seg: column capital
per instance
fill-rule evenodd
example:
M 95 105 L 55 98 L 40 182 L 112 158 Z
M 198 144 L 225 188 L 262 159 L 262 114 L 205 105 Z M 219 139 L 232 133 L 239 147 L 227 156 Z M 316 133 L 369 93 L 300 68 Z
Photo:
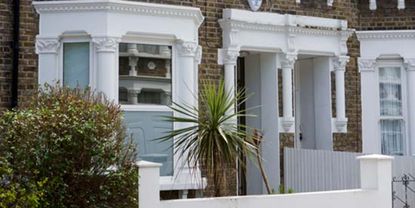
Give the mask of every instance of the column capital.
M 359 58 L 358 61 L 359 71 L 362 72 L 371 72 L 375 71 L 376 63 L 376 59 L 365 59 Z
M 333 63 L 333 70 L 336 71 L 345 71 L 346 69 L 347 63 L 349 62 L 350 58 L 349 56 L 338 56 L 332 59 Z
M 228 65 L 226 64 L 232 65 L 236 65 L 237 63 L 237 58 L 238 58 L 240 54 L 240 50 L 237 48 L 229 48 L 225 49 L 218 49 L 218 64 L 223 65 Z
M 281 56 L 281 64 L 282 68 L 285 68 L 294 69 L 294 65 L 297 59 L 297 54 L 295 53 L 286 53 Z
M 118 49 L 118 45 L 121 41 L 121 39 L 117 37 L 93 37 L 92 40 L 97 50 L 97 52 L 114 52 Z
M 405 57 L 404 62 L 406 66 L 406 69 L 409 71 L 415 71 L 415 58 L 406 58 Z
M 182 56 L 195 57 L 197 53 L 199 45 L 195 42 L 181 40 L 177 40 L 179 41 L 176 41 L 176 47 L 178 51 L 180 56 Z
M 39 54 L 44 54 L 49 53 L 54 54 L 58 53 L 58 50 L 60 46 L 60 42 L 59 38 L 38 37 L 36 37 L 36 38 L 36 53 Z

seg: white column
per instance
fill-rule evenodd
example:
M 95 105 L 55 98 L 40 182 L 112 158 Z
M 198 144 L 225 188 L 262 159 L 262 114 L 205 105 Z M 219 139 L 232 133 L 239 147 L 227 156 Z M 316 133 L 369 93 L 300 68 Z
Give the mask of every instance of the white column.
M 282 72 L 283 103 L 283 114 L 282 123 L 283 129 L 287 132 L 291 130 L 294 124 L 293 107 L 293 80 L 292 73 L 293 75 L 294 65 L 298 55 L 295 54 L 286 54 L 282 58 L 281 62 Z
M 415 86 L 415 58 L 411 59 L 405 59 L 406 67 L 407 71 L 408 95 L 408 107 L 408 111 L 409 125 L 408 123 L 409 134 L 411 149 L 410 153 L 411 155 L 415 155 L 415 110 L 412 109 L 415 109 L 415 90 L 414 92 Z
M 38 84 L 42 85 L 46 83 L 53 85 L 62 78 L 62 71 L 59 66 L 58 57 L 58 51 L 60 47 L 60 42 L 58 38 L 52 38 L 36 37 L 36 52 L 39 56 L 39 61 L 38 66 L 39 70 L 38 75 Z
M 108 99 L 118 102 L 118 65 L 117 67 L 118 59 L 118 45 L 120 41 L 120 38 L 110 37 L 94 37 L 92 41 L 94 43 L 97 56 L 96 70 L 97 76 L 96 89 L 100 92 L 104 93 Z
M 381 140 L 379 137 L 379 121 L 380 109 L 378 88 L 379 84 L 375 68 L 376 68 L 376 59 L 365 59 L 359 58 L 358 62 L 361 80 L 361 92 L 362 114 L 362 143 L 363 153 L 381 153 Z
M 335 74 L 336 97 L 336 127 L 339 132 L 346 132 L 347 130 L 346 105 L 345 107 L 346 100 L 345 97 L 345 74 L 346 66 L 349 60 L 349 56 L 339 56 L 334 59 L 334 64 L 333 62 Z
M 236 75 L 235 77 L 236 71 L 237 59 L 239 56 L 239 49 L 237 48 L 229 48 L 227 49 L 219 49 L 219 64 L 224 65 L 224 79 L 225 91 L 230 94 L 230 99 L 234 99 L 236 92 Z M 229 113 L 235 112 L 235 108 L 231 108 Z M 232 121 L 236 123 L 238 121 Z
M 160 168 L 162 165 L 158 163 L 154 163 L 145 161 L 140 161 L 135 164 L 138 166 L 139 172 L 138 184 L 139 184 L 138 190 L 139 190 L 138 194 L 139 200 L 139 208 L 158 208 L 160 201 Z
M 180 79 L 175 79 L 177 82 L 177 87 L 178 93 L 175 101 L 181 103 L 185 103 L 194 106 L 195 102 L 194 96 L 195 96 L 194 92 L 195 88 L 194 89 L 195 59 L 198 46 L 196 42 L 189 42 L 181 40 L 177 42 L 176 46 L 178 53 L 176 70 L 181 70 Z M 173 73 L 176 74 L 178 73 Z
M 239 56 L 239 49 L 234 48 L 232 49 L 219 49 L 220 59 L 219 64 L 223 64 L 224 66 L 224 80 L 225 88 L 226 92 L 234 92 L 232 95 L 233 97 L 235 93 L 236 88 L 235 83 L 236 85 L 235 79 L 236 81 L 235 72 L 237 71 L 235 71 L 237 63 L 237 59 Z
M 180 104 L 184 104 L 192 106 L 197 106 L 197 101 L 196 99 L 197 93 L 195 88 L 194 75 L 197 68 L 195 63 L 195 59 L 198 46 L 196 42 L 192 42 L 180 40 L 177 41 L 175 46 L 177 53 L 176 58 L 177 62 L 174 69 L 173 67 L 173 85 L 176 87 L 173 93 L 173 101 Z M 189 163 L 185 160 L 186 156 L 180 157 L 180 154 L 174 154 L 175 167 L 174 176 L 176 181 L 183 182 L 189 182 L 189 180 L 200 179 L 196 176 L 192 178 L 188 176 L 192 174 L 194 169 L 189 168 Z M 175 129 L 179 129 L 188 127 L 194 124 L 180 123 L 175 123 L 174 126 Z M 182 115 L 175 113 L 175 116 L 183 117 L 186 115 Z

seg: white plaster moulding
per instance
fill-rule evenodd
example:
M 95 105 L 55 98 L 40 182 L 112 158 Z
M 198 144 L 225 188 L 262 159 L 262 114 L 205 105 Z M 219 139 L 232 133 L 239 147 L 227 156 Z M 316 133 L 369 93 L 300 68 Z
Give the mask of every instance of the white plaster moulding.
M 244 10 L 232 9 L 223 9 L 223 20 L 231 20 L 237 22 L 252 23 L 257 25 L 292 26 L 309 27 L 329 30 L 348 30 L 347 20 L 334 19 L 317 17 L 304 16 L 298 15 L 282 14 L 263 12 L 253 12 Z
M 380 31 L 356 31 L 357 37 L 360 42 L 360 40 L 373 39 L 414 39 L 415 37 L 415 30 L 394 30 L 388 31 L 382 30 Z
M 224 19 L 218 21 L 222 28 L 229 27 L 234 29 L 251 30 L 255 31 L 278 32 L 284 32 L 288 30 L 289 33 L 296 34 L 312 35 L 319 36 L 336 36 L 343 35 L 347 37 L 351 36 L 355 30 L 349 29 L 344 31 L 316 29 L 312 28 L 307 28 L 294 26 L 282 25 L 263 24 L 259 23 L 251 23 L 234 20 L 222 20 Z
M 33 4 L 35 8 L 38 13 L 53 13 L 58 12 L 81 11 L 111 11 L 125 13 L 136 13 L 148 15 L 183 17 L 187 18 L 189 17 L 193 18 L 196 24 L 196 25 L 200 26 L 204 19 L 204 18 L 201 12 L 198 8 L 182 6 L 178 6 L 157 4 L 152 3 L 136 2 L 117 0 L 78 0 L 76 1 L 34 1 Z

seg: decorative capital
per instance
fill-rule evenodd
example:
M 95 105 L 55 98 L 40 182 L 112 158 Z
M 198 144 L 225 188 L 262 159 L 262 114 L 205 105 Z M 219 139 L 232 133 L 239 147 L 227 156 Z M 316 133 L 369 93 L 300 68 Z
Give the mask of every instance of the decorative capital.
M 280 119 L 281 127 L 282 125 L 282 130 L 286 133 L 291 133 L 295 123 L 295 121 L 294 117 L 281 117 Z
M 281 57 L 282 61 L 281 59 L 281 64 L 282 68 L 287 68 L 294 69 L 294 65 L 297 59 L 297 54 L 295 53 L 287 53 L 285 54 Z
M 176 42 L 177 49 L 178 51 L 181 56 L 189 56 L 193 57 L 196 56 L 197 51 L 199 46 L 195 43 L 197 42 L 192 42 L 180 40 Z
M 237 58 L 239 57 L 240 53 L 239 49 L 220 49 L 218 50 L 219 58 L 218 63 L 221 65 L 229 64 L 234 65 L 238 64 L 237 63 Z
M 52 53 L 57 53 L 60 46 L 60 42 L 58 38 L 43 38 L 37 37 L 36 40 L 36 52 L 37 54 Z
M 336 118 L 335 121 L 335 127 L 337 131 L 337 132 L 346 133 L 347 131 L 347 127 L 348 119 L 346 118 Z
M 406 65 L 407 70 L 411 71 L 415 71 L 415 58 L 406 58 L 405 57 L 404 62 Z
M 333 67 L 334 71 L 344 71 L 346 70 L 346 66 L 350 59 L 349 56 L 338 56 L 333 59 Z
M 376 64 L 376 60 L 374 59 L 365 59 L 359 58 L 358 61 L 359 71 L 362 72 L 370 72 L 375 71 Z
M 97 50 L 97 52 L 114 52 L 118 49 L 118 45 L 121 40 L 120 38 L 110 37 L 94 37 L 92 40 L 93 44 L 94 43 Z

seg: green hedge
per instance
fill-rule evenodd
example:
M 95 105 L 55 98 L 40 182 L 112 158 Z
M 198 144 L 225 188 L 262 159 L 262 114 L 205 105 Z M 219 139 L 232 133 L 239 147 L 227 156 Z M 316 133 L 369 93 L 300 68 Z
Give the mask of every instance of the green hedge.
M 3 176 L 12 173 L 14 182 L 18 184 L 28 184 L 27 187 L 32 187 L 33 191 L 28 194 L 37 201 L 31 207 L 119 207 L 137 207 L 138 201 L 138 177 L 137 168 L 132 165 L 135 159 L 135 145 L 127 141 L 122 120 L 122 114 L 119 106 L 107 101 L 104 97 L 95 94 L 88 90 L 83 90 L 46 86 L 35 94 L 28 104 L 16 110 L 6 112 L 0 119 L 0 156 L 7 165 L 6 173 L 2 172 Z M 10 202 L 16 207 L 16 203 Z

